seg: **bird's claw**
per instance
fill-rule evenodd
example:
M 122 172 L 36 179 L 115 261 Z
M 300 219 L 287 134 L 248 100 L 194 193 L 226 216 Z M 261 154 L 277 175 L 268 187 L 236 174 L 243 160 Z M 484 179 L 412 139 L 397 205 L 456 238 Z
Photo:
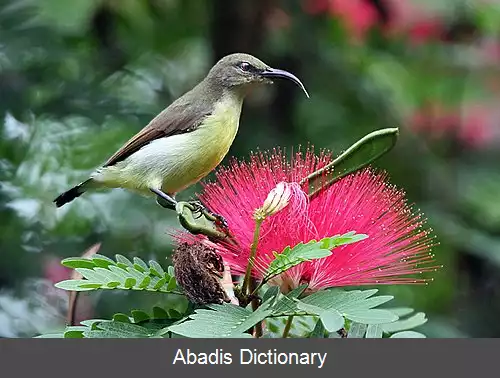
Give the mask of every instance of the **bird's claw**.
M 228 224 L 224 217 L 218 214 L 211 211 L 207 208 L 199 201 L 193 201 L 188 203 L 193 206 L 193 212 L 195 213 L 199 213 L 199 216 L 196 218 L 200 218 L 203 214 L 207 219 L 213 220 L 216 224 L 218 226 L 224 229 L 228 229 Z

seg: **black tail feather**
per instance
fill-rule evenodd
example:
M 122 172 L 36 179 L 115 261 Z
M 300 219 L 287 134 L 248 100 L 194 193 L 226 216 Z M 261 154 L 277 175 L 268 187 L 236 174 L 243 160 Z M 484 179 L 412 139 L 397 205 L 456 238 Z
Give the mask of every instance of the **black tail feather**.
M 71 202 L 72 201 L 83 194 L 85 191 L 84 186 L 87 182 L 84 182 L 80 184 L 59 195 L 56 199 L 53 200 L 57 207 L 60 207 L 67 203 Z

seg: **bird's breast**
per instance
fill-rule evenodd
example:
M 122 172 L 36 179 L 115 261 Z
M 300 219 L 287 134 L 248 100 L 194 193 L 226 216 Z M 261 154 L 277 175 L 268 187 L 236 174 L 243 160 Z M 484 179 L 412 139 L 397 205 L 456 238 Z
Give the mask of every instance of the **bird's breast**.
M 238 130 L 242 104 L 241 100 L 227 96 L 221 100 L 216 104 L 212 113 L 202 123 L 197 131 L 202 138 L 203 152 L 207 159 L 204 159 L 219 164 L 228 152 L 234 140 Z
M 242 100 L 228 96 L 218 102 L 215 106 L 211 114 L 204 119 L 197 129 L 190 133 L 189 137 L 183 138 L 188 146 L 182 147 L 183 157 L 179 156 L 178 164 L 184 166 L 176 172 L 182 172 L 182 176 L 174 175 L 167 175 L 164 180 L 163 189 L 170 192 L 177 192 L 198 181 L 217 167 L 227 154 L 234 140 L 238 130 L 242 104 Z

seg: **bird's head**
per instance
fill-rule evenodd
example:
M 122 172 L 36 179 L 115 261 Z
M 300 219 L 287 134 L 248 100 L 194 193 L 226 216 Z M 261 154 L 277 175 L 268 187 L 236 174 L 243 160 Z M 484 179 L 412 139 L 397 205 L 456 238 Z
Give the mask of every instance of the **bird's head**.
M 217 62 L 210 71 L 206 78 L 211 81 L 215 81 L 226 88 L 233 89 L 246 89 L 258 83 L 271 84 L 273 80 L 278 78 L 287 79 L 293 82 L 303 90 L 307 97 L 309 96 L 302 82 L 293 74 L 284 70 L 272 68 L 268 65 L 252 55 L 241 53 L 235 53 L 224 57 Z

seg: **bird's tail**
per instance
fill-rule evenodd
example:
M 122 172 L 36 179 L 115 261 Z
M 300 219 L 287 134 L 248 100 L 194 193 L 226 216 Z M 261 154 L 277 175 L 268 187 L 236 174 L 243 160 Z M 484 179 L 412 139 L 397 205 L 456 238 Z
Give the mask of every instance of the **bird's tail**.
M 60 207 L 67 203 L 72 201 L 83 194 L 90 187 L 93 180 L 92 179 L 88 179 L 65 192 L 61 194 L 53 200 L 57 207 Z

